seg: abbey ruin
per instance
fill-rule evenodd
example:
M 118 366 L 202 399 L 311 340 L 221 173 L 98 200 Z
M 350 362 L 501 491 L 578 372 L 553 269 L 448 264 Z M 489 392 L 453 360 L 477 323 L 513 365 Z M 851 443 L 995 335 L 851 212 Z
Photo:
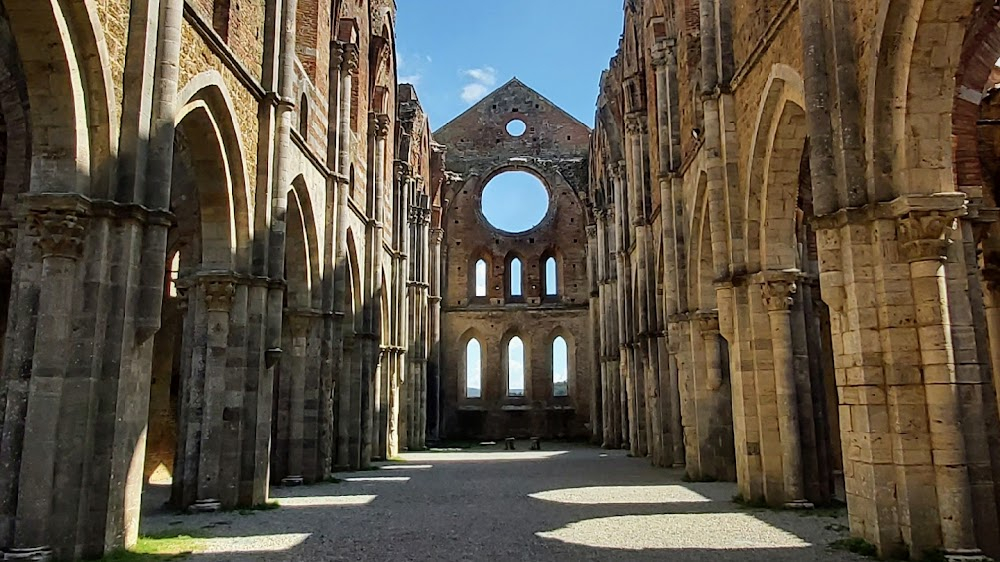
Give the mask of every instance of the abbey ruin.
M 1000 65 L 1000 4 L 992 0 L 625 0 L 620 47 L 601 78 L 594 122 L 582 123 L 516 77 L 433 132 L 414 85 L 399 82 L 395 0 L 0 0 L 0 365 L 0 545 L 3 560 L 91 560 L 136 543 L 149 487 L 168 485 L 170 509 L 198 514 L 262 506 L 276 489 L 313 484 L 449 440 L 574 440 L 628 453 L 693 482 L 729 482 L 747 504 L 803 510 L 846 502 L 850 534 L 886 558 L 1000 559 Z M 533 227 L 518 233 L 497 228 L 482 211 L 489 182 L 506 173 L 525 173 L 543 184 L 549 205 Z

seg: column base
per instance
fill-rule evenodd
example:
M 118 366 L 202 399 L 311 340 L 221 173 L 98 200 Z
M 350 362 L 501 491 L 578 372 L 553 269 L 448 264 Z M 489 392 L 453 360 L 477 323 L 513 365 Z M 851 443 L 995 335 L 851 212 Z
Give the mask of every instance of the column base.
M 992 562 L 992 559 L 984 555 L 980 549 L 953 549 L 944 551 L 944 558 L 949 562 Z
M 685 468 L 687 464 L 683 461 L 676 461 L 678 462 L 674 462 L 671 466 L 673 468 Z
M 289 476 L 281 479 L 281 485 L 284 487 L 295 487 L 300 486 L 304 484 L 304 478 L 301 476 Z
M 815 508 L 814 504 L 806 500 L 794 500 L 784 504 L 784 509 L 799 510 L 810 510 Z
M 51 562 L 53 554 L 51 549 L 47 547 L 35 547 L 33 548 L 14 548 L 4 549 L 2 555 L 2 560 L 7 561 L 19 560 L 23 561 L 40 562 Z
M 188 511 L 192 513 L 212 513 L 220 511 L 221 507 L 221 503 L 219 500 L 209 499 L 201 499 L 203 500 L 198 500 L 188 508 Z

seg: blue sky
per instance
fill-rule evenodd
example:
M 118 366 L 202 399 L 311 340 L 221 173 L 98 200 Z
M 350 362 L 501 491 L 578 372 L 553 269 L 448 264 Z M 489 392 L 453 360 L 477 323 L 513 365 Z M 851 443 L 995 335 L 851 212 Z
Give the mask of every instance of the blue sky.
M 623 24 L 623 0 L 396 0 L 398 13 L 396 31 L 400 81 L 415 84 L 419 98 L 434 131 L 456 117 L 514 76 L 584 123 L 592 128 L 601 74 L 616 51 Z M 500 191 L 484 196 L 483 211 L 494 224 L 515 233 L 536 225 L 546 213 L 547 198 L 537 196 L 537 180 L 528 174 L 509 173 L 498 176 L 491 185 Z M 522 345 L 519 339 L 509 351 L 508 388 L 522 391 L 526 376 Z M 553 382 L 565 382 L 568 377 L 568 353 L 564 341 L 553 342 Z M 481 352 L 477 342 L 468 351 L 467 386 L 480 389 L 483 380 L 478 357 Z
M 621 0 L 397 0 L 397 45 L 400 81 L 413 83 L 435 130 L 463 112 L 484 96 L 515 76 L 589 126 L 593 124 L 600 75 L 616 51 L 622 27 L 623 13 Z

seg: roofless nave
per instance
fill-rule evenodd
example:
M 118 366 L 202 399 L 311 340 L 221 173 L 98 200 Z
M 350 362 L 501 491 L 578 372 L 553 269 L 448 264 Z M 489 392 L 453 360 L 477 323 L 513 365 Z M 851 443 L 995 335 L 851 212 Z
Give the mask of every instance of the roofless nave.
M 0 444 L 0 543 L 8 560 L 87 559 L 136 542 L 143 487 L 170 481 L 172 507 L 200 512 L 265 503 L 270 485 L 308 483 L 446 438 L 577 437 L 685 469 L 690 480 L 735 480 L 747 502 L 796 507 L 827 504 L 843 489 L 853 535 L 876 546 L 881 556 L 1000 556 L 1000 402 L 1000 305 L 997 236 L 999 11 L 992 0 L 627 0 L 620 50 L 603 77 L 593 131 L 515 79 L 432 136 L 413 86 L 397 84 L 392 0 L 0 0 L 0 195 L 3 390 Z M 524 232 L 500 231 L 484 217 L 479 201 L 490 180 L 508 171 L 532 174 L 545 185 L 550 206 L 538 225 Z

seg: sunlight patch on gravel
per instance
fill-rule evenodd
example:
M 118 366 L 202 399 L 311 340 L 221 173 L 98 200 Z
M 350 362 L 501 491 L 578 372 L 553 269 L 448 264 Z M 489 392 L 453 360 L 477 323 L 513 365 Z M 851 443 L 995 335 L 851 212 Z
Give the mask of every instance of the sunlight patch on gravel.
M 240 553 L 263 552 L 275 552 L 286 551 L 301 545 L 310 537 L 312 533 L 290 533 L 286 534 L 260 535 L 240 537 L 214 538 L 203 540 L 204 548 L 198 551 L 202 553 Z
M 634 515 L 589 519 L 573 523 L 552 531 L 535 533 L 540 537 L 588 547 L 632 550 L 663 549 L 729 550 L 734 549 L 781 549 L 808 548 L 811 544 L 792 534 L 744 513 L 725 513 L 721 514 L 678 514 Z
M 607 504 L 650 504 L 706 502 L 711 502 L 709 498 L 682 486 L 676 485 L 655 485 L 651 486 L 601 486 L 563 489 L 540 492 L 528 495 L 532 498 L 547 501 L 568 504 L 598 505 Z
M 348 495 L 344 496 L 317 496 L 295 497 L 273 498 L 283 507 L 314 507 L 359 506 L 369 504 L 377 498 L 377 495 Z

